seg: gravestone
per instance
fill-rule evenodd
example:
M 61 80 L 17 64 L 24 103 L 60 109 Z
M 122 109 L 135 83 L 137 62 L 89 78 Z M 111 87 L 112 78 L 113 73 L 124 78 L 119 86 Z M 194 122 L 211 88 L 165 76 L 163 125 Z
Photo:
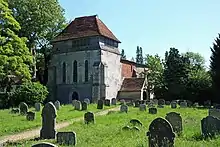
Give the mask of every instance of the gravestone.
M 182 124 L 182 118 L 179 113 L 173 112 L 169 112 L 171 113 L 167 113 L 165 119 L 168 120 L 168 121 L 171 125 L 173 129 L 174 132 L 178 134 L 180 134 L 181 133 L 183 129 Z
M 175 135 L 173 132 L 172 126 L 171 126 L 169 122 L 162 118 L 156 118 L 156 119 L 152 121 L 149 127 L 149 132 L 147 132 L 148 139 L 149 145 L 149 147 L 174 147 L 174 143 Z
M 33 112 L 27 112 L 26 118 L 28 121 L 32 121 L 35 120 L 35 113 Z
M 139 120 L 135 119 L 131 119 L 130 122 L 130 123 L 134 125 L 138 125 L 142 126 L 142 124 Z
M 117 101 L 116 102 L 116 98 L 112 98 L 111 104 L 114 105 L 116 105 Z
M 18 108 L 12 108 L 11 112 L 9 112 L 13 114 L 20 113 L 20 109 Z
M 196 101 L 193 105 L 193 107 L 199 107 L 199 103 L 197 102 Z
M 212 137 L 219 134 L 220 132 L 220 121 L 219 119 L 212 116 L 208 116 L 204 118 L 201 121 L 202 135 L 205 137 Z
M 40 132 L 40 138 L 43 139 L 54 139 L 56 134 L 55 128 L 57 112 L 56 113 L 56 108 L 52 102 L 48 102 L 44 107 L 42 111 L 42 115 L 41 113 L 42 119 L 42 128 Z
M 218 109 L 220 109 L 220 104 L 214 103 L 213 104 L 213 108 Z
M 146 105 L 144 104 L 140 104 L 139 109 L 141 111 L 146 111 Z
M 140 101 L 138 100 L 137 99 L 134 103 L 134 107 L 139 107 L 140 105 Z
M 60 108 L 60 103 L 57 99 L 54 104 L 56 108 L 56 110 L 59 110 Z
M 26 103 L 22 102 L 21 102 L 19 106 L 21 116 L 22 115 L 26 115 L 28 111 L 28 107 Z
M 120 101 L 120 105 L 125 105 L 126 104 L 124 99 L 121 99 Z
M 103 109 L 103 100 L 98 100 L 97 107 L 97 109 Z
M 94 114 L 92 112 L 88 112 L 84 114 L 84 120 L 85 124 L 94 123 Z
M 151 100 L 153 101 L 154 105 L 158 105 L 158 100 L 156 99 Z
M 171 102 L 169 101 L 165 101 L 165 105 L 170 105 Z
M 75 105 L 77 101 L 78 100 L 72 100 L 72 106 L 75 107 Z
M 80 110 L 82 109 L 82 105 L 80 101 L 76 101 L 75 106 L 75 110 L 81 111 Z
M 130 101 L 126 103 L 127 106 L 131 106 L 134 107 L 134 102 L 132 101 Z
M 37 111 L 37 112 L 41 110 L 41 103 L 35 103 L 35 111 Z
M 184 102 L 180 102 L 180 108 L 187 108 L 187 102 L 183 101 Z
M 220 119 L 220 109 L 214 109 L 216 108 L 212 109 L 209 109 L 208 114 L 210 116 L 212 116 L 216 118 Z
M 86 111 L 88 107 L 87 104 L 88 106 L 87 102 L 82 102 L 82 108 L 83 112 L 85 109 Z
M 148 108 L 150 108 L 154 107 L 154 104 L 151 100 L 148 104 Z
M 75 146 L 76 144 L 76 133 L 74 132 L 58 132 L 57 135 L 57 143 L 61 145 L 66 145 L 71 146 L 69 145 Z
M 127 114 L 128 110 L 128 106 L 126 105 L 121 105 L 120 108 L 120 112 L 126 112 Z
M 105 99 L 104 102 L 105 107 L 106 106 L 110 106 L 111 103 L 109 99 Z
M 86 98 L 85 97 L 84 102 L 86 102 L 88 106 L 90 103 L 90 99 Z
M 43 142 L 41 143 L 37 143 L 39 144 L 32 145 L 32 147 L 59 147 L 51 143 Z
M 173 109 L 177 108 L 177 102 L 173 101 L 175 102 L 171 102 L 171 108 Z
M 158 101 L 158 105 L 165 105 L 165 100 L 163 99 L 159 99 Z
M 149 108 L 149 114 L 157 114 L 157 108 Z
M 187 107 L 192 107 L 193 103 L 193 102 L 189 100 L 185 101 L 187 102 Z

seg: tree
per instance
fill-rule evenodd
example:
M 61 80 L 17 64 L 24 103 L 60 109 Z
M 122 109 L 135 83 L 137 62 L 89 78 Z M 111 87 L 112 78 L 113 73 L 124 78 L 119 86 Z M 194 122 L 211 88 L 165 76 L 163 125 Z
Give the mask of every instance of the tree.
M 143 59 L 142 48 L 138 46 L 137 45 L 136 54 L 136 63 L 141 64 L 143 64 Z
M 66 25 L 64 15 L 64 10 L 59 4 L 57 0 L 8 0 L 10 8 L 13 10 L 13 15 L 17 21 L 21 24 L 21 28 L 19 32 L 19 36 L 26 37 L 28 41 L 27 45 L 30 50 L 33 50 L 37 48 L 37 54 L 42 54 L 36 57 L 42 57 L 44 58 L 40 58 L 36 59 L 37 63 L 38 73 L 43 73 L 43 81 L 40 81 L 46 86 L 48 74 L 47 76 L 48 65 L 50 60 L 51 45 L 50 42 Z
M 185 52 L 187 53 L 183 53 L 182 56 L 189 59 L 191 67 L 192 68 L 198 69 L 205 68 L 205 58 L 200 55 L 202 54 L 191 52 Z
M 9 92 L 13 83 L 13 79 L 16 79 L 16 81 L 23 81 L 30 80 L 31 78 L 30 68 L 33 62 L 33 58 L 26 45 L 26 39 L 24 38 L 20 38 L 16 33 L 20 30 L 20 26 L 18 22 L 16 21 L 12 15 L 12 11 L 8 8 L 8 4 L 4 0 L 0 0 L 0 29 L 1 27 L 0 36 L 0 78 L 1 88 L 6 88 L 6 91 Z
M 220 94 L 219 90 L 220 88 L 220 33 L 219 36 L 216 38 L 214 44 L 213 42 L 213 47 L 211 49 L 212 54 L 210 58 L 210 69 L 212 81 L 212 88 L 214 100 L 216 102 L 220 102 L 220 98 L 219 100 Z
M 126 59 L 126 57 L 124 49 L 122 49 L 121 55 L 121 59 Z

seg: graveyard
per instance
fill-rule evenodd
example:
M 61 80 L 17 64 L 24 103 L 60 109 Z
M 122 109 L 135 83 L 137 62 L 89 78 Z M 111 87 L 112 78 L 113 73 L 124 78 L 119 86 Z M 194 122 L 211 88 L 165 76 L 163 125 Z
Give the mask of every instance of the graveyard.
M 111 146 L 118 147 L 135 147 L 133 146 L 142 147 L 148 147 L 149 145 L 148 134 L 151 123 L 158 118 L 161 118 L 165 120 L 169 120 L 169 123 L 172 128 L 172 132 L 175 136 L 173 140 L 174 146 L 183 147 L 187 146 L 190 147 L 196 147 L 207 146 L 212 147 L 220 145 L 220 139 L 216 136 L 205 138 L 202 132 L 201 120 L 209 115 L 218 115 L 216 112 L 212 112 L 209 114 L 209 109 L 202 106 L 198 107 L 188 107 L 176 105 L 176 107 L 172 107 L 171 105 L 158 105 L 158 106 L 150 104 L 141 104 L 135 107 L 135 105 L 131 105 L 131 103 L 126 103 L 128 104 L 116 105 L 117 109 L 113 111 L 109 111 L 108 114 L 101 116 L 96 116 L 96 107 L 92 104 L 94 109 L 90 109 L 89 111 L 94 113 L 93 119 L 90 119 L 91 123 L 86 123 L 86 118 L 84 117 L 84 120 L 78 121 L 74 121 L 74 117 L 80 116 L 84 116 L 86 112 L 78 111 L 77 115 L 73 117 L 69 117 L 71 120 L 71 125 L 62 129 L 56 130 L 56 133 L 74 133 L 73 141 L 76 147 L 98 146 L 105 147 Z M 39 143 L 46 142 L 51 143 L 58 146 L 68 146 L 68 143 L 61 144 L 57 141 L 59 137 L 57 136 L 53 139 L 45 139 L 33 138 L 28 140 L 24 140 L 12 143 L 9 142 L 6 146 L 15 146 L 19 147 L 26 146 L 31 146 Z M 63 109 L 71 109 L 71 107 L 66 106 L 62 106 L 57 112 L 56 120 L 62 120 L 64 114 L 59 112 Z M 176 127 L 172 126 L 172 118 L 175 122 L 176 118 L 171 115 L 178 115 L 181 121 L 179 125 L 183 125 L 180 127 Z M 168 130 L 162 128 L 162 132 L 164 131 L 165 136 L 169 134 L 169 130 Z M 150 111 L 151 108 L 156 109 L 156 111 Z M 206 128 L 207 129 L 213 129 L 210 126 Z M 109 108 L 109 106 L 104 106 L 104 108 Z M 168 113 L 170 113 L 170 117 L 168 118 Z M 122 108 L 126 105 L 126 109 Z M 69 144 L 69 146 L 73 146 L 73 144 Z M 163 127 L 159 125 L 158 127 Z M 216 134 L 218 131 L 216 129 Z M 214 126 L 214 122 L 209 122 L 213 123 Z M 155 133 L 156 131 L 152 131 Z

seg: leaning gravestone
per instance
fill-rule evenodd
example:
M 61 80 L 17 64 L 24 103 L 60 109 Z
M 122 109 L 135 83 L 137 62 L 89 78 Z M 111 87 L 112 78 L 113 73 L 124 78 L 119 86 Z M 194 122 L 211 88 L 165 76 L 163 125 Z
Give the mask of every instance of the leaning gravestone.
M 57 102 L 56 100 L 54 104 L 56 108 L 56 110 L 58 110 L 60 109 L 60 103 L 57 99 Z
M 32 121 L 35 120 L 35 113 L 33 112 L 27 112 L 26 118 L 28 121 Z
M 211 116 L 212 116 L 216 118 L 220 119 L 220 109 L 209 109 L 208 113 L 210 117 Z
M 82 108 L 83 112 L 85 110 L 87 110 L 88 106 L 86 105 L 89 105 L 85 102 L 82 102 Z
M 207 116 L 207 117 L 202 119 L 201 121 L 202 135 L 205 137 L 212 137 L 219 134 L 220 132 L 220 120 L 212 116 Z
M 84 102 L 86 102 L 89 106 L 90 102 L 90 99 L 86 98 L 85 100 L 84 98 Z
M 171 108 L 173 109 L 177 108 L 177 104 L 174 100 L 174 102 L 171 102 Z
M 171 126 L 169 122 L 162 118 L 156 118 L 156 119 L 152 121 L 149 127 L 149 132 L 147 132 L 148 139 L 149 143 L 149 147 L 174 147 L 174 143 L 175 135 L 173 132 L 172 126 Z
M 35 103 L 35 111 L 37 111 L 37 112 L 41 110 L 41 103 Z
M 117 101 L 116 102 L 116 98 L 112 98 L 111 104 L 114 105 L 116 105 Z
M 76 101 L 75 106 L 75 110 L 76 110 L 80 111 L 82 107 L 82 105 L 80 101 Z
M 157 108 L 149 108 L 149 114 L 157 114 Z
M 104 106 L 103 102 L 104 104 L 103 100 L 98 100 L 97 107 L 97 109 L 103 109 L 103 104 Z
M 22 102 L 21 102 L 19 106 L 20 110 L 20 114 L 22 115 L 26 115 L 28 111 L 28 107 L 26 103 Z
M 75 107 L 75 105 L 77 101 L 78 100 L 72 100 L 72 106 Z
M 144 104 L 140 104 L 139 109 L 141 111 L 146 111 L 146 105 Z
M 165 105 L 165 100 L 163 99 L 159 99 L 158 101 L 158 105 Z
M 121 105 L 120 108 L 120 112 L 126 112 L 127 114 L 128 110 L 128 106 L 126 105 Z
M 56 113 L 56 108 L 52 102 L 48 102 L 44 107 L 42 111 L 42 115 L 41 113 L 42 119 L 42 128 L 40 132 L 40 138 L 43 139 L 54 139 L 56 134 L 55 128 L 57 112 Z
M 180 102 L 180 108 L 187 108 L 187 102 L 183 101 L 185 102 Z
M 39 144 L 32 145 L 32 147 L 59 147 L 51 143 L 43 142 L 41 143 L 37 143 Z
M 74 132 L 58 132 L 57 135 L 57 143 L 61 145 L 66 145 L 71 146 L 69 145 L 75 146 L 76 144 L 76 133 Z
M 171 125 L 173 129 L 174 132 L 178 134 L 182 134 L 181 133 L 183 129 L 182 124 L 182 118 L 179 113 L 173 112 L 169 112 L 171 113 L 167 113 L 165 119 L 168 120 L 168 121 Z
M 111 103 L 109 99 L 105 99 L 104 102 L 105 107 L 106 106 L 110 106 Z
M 88 112 L 84 114 L 84 120 L 85 124 L 94 123 L 94 114 L 92 112 Z

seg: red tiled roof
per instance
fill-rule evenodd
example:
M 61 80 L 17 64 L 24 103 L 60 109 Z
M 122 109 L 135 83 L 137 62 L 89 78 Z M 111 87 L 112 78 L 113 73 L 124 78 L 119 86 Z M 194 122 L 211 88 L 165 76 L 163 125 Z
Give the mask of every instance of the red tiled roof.
M 108 28 L 96 15 L 92 16 L 87 16 L 75 18 L 74 21 L 73 21 L 52 41 L 56 41 L 67 40 L 69 39 L 85 37 L 92 36 L 97 36 L 99 35 L 104 36 L 115 41 L 120 42 Z
M 137 91 L 142 89 L 145 79 L 143 78 L 124 78 L 120 91 Z

